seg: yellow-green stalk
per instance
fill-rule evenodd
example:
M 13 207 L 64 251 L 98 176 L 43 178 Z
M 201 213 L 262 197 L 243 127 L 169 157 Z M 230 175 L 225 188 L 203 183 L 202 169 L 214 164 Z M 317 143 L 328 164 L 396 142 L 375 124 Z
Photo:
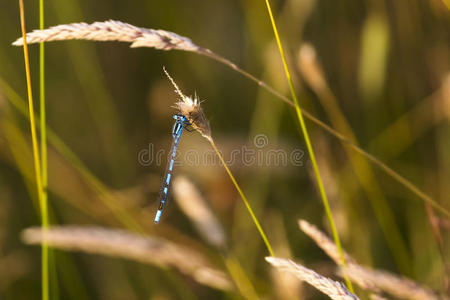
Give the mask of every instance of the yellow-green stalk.
M 285 56 L 276 25 L 272 12 L 269 1 L 266 0 L 266 4 L 276 40 L 289 86 L 292 98 L 294 101 L 295 108 L 297 115 L 305 140 L 310 157 L 312 163 L 318 186 L 328 220 L 329 220 L 330 226 L 334 240 L 338 248 L 339 253 L 343 266 L 347 265 L 344 258 L 341 244 L 328 201 L 318 167 L 315 156 L 306 126 L 302 114 L 294 88 L 288 66 L 287 65 Z M 348 276 L 344 273 L 345 280 L 349 289 L 353 294 L 353 288 Z
M 28 49 L 26 41 L 26 31 L 23 0 L 19 0 L 21 26 L 23 41 L 24 58 L 26 75 L 28 98 L 30 121 L 32 139 L 33 155 L 36 181 L 41 214 L 41 222 L 45 232 L 46 227 L 48 227 L 48 218 L 46 197 L 44 196 L 43 183 L 41 169 L 41 163 L 36 132 L 36 126 L 34 114 L 33 97 L 32 92 L 29 59 Z M 49 300 L 48 264 L 48 247 L 44 237 L 42 245 L 42 264 L 41 268 L 42 272 L 42 300 Z

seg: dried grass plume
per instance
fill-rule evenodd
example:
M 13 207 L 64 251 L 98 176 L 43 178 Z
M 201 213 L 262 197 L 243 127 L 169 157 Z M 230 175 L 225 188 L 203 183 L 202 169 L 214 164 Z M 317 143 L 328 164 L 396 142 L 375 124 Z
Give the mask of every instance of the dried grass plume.
M 155 265 L 162 267 L 172 267 L 189 276 L 200 283 L 221 290 L 232 290 L 233 286 L 227 275 L 220 270 L 213 267 L 203 255 L 182 245 L 178 245 L 165 239 L 134 234 L 123 230 L 111 229 L 96 227 L 63 226 L 59 227 L 52 227 L 43 232 L 40 227 L 29 228 L 23 231 L 22 237 L 26 244 L 38 244 L 42 243 L 44 234 L 48 245 L 53 247 L 70 251 L 79 251 L 83 252 L 124 258 L 143 263 Z
M 326 253 L 336 264 L 341 265 L 342 261 L 340 258 L 338 250 L 334 243 L 327 235 L 322 232 L 315 226 L 304 220 L 298 220 L 298 224 L 301 230 L 303 231 L 318 244 L 320 248 L 326 252 Z M 355 263 L 355 260 L 343 250 L 343 254 L 346 262 L 349 264 Z
M 317 59 L 316 51 L 312 45 L 308 43 L 303 43 L 299 50 L 298 57 L 298 65 L 302 73 L 303 77 L 313 89 L 317 92 L 323 91 L 326 88 L 327 84 L 326 84 L 322 70 Z
M 179 88 L 175 82 L 164 67 L 163 69 L 165 73 L 175 88 L 176 93 L 181 97 L 181 100 L 175 103 L 175 107 L 187 118 L 193 128 L 198 131 L 201 135 L 210 141 L 212 140 L 211 134 L 211 130 L 209 122 L 204 113 L 200 105 L 200 102 L 196 95 L 194 98 L 184 95 Z
M 226 235 L 224 230 L 220 223 L 209 207 L 197 188 L 189 179 L 180 175 L 174 179 L 173 186 L 175 200 L 182 210 L 194 224 L 198 232 L 211 244 L 220 249 L 226 249 Z
M 304 267 L 290 260 L 280 258 L 272 257 L 266 257 L 266 261 L 267 261 L 275 267 L 283 271 L 290 273 L 295 276 L 299 279 L 308 283 L 323 293 L 327 295 L 332 299 L 337 300 L 354 300 L 359 299 L 356 295 L 352 294 L 343 284 L 330 279 L 319 274 L 314 271 Z
M 346 273 L 352 282 L 354 282 L 364 289 L 377 293 L 382 291 L 401 299 L 426 300 L 444 300 L 449 298 L 444 296 L 440 296 L 427 287 L 420 284 L 410 279 L 382 270 L 375 270 L 359 265 L 354 258 L 344 252 L 345 257 L 347 262 Z M 299 226 L 309 237 L 313 239 L 322 250 L 338 265 L 342 268 L 336 246 L 330 238 L 325 234 L 319 230 L 313 225 L 304 220 L 299 220 Z
M 396 275 L 386 271 L 380 270 L 373 270 L 357 264 L 350 264 L 347 268 L 347 273 L 351 280 L 357 283 L 362 282 L 366 283 L 370 282 L 373 287 L 371 290 L 375 292 L 383 291 L 400 299 L 423 300 L 448 300 L 448 297 L 438 295 L 427 287 L 421 285 L 410 279 Z
M 110 21 L 96 22 L 91 24 L 83 23 L 74 23 L 55 26 L 42 30 L 34 30 L 26 35 L 28 44 L 52 41 L 71 40 L 119 41 L 124 42 L 131 42 L 131 48 L 142 47 L 150 47 L 162 50 L 169 50 L 200 51 L 202 48 L 194 44 L 189 38 L 181 36 L 175 33 L 163 30 L 159 30 L 137 27 L 120 21 L 108 20 Z M 12 45 L 19 46 L 23 44 L 23 39 L 19 38 Z
M 204 48 L 196 45 L 188 38 L 169 31 L 137 27 L 123 22 L 110 20 L 103 22 L 96 22 L 91 24 L 83 23 L 75 23 L 59 25 L 42 30 L 34 30 L 26 35 L 28 44 L 53 41 L 70 40 L 118 41 L 125 42 L 130 42 L 132 48 L 141 47 L 148 47 L 163 50 L 180 50 L 200 53 L 209 56 L 215 57 L 210 50 Z M 196 95 L 194 98 L 184 95 L 164 68 L 165 72 L 174 86 L 181 99 L 176 105 L 180 112 L 187 117 L 193 128 L 200 132 L 206 139 L 211 140 L 211 131 L 209 123 L 200 105 L 200 102 Z M 23 44 L 23 38 L 19 38 L 12 44 L 18 46 Z

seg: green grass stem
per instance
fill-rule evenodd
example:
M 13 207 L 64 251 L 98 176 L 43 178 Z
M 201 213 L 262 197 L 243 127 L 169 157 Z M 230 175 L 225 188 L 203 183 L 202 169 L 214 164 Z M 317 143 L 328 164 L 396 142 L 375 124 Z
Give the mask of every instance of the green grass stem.
M 333 218 L 320 173 L 318 167 L 315 156 L 306 126 L 303 118 L 302 113 L 293 85 L 289 69 L 286 60 L 284 52 L 269 2 L 270 1 L 266 0 L 266 4 L 272 26 L 281 57 L 283 65 L 288 82 L 292 98 L 294 102 L 296 112 L 307 147 L 313 167 L 317 182 L 320 193 L 328 220 L 329 220 L 330 226 L 334 240 L 337 246 L 340 258 L 344 267 L 346 264 L 340 240 Z M 352 293 L 354 292 L 351 282 L 345 272 L 345 267 L 344 269 L 344 275 L 347 286 Z
M 70 148 L 51 128 L 46 128 L 48 140 L 52 145 L 62 156 L 66 158 L 71 165 L 75 168 L 90 187 L 98 194 L 100 199 L 104 204 L 125 227 L 133 231 L 139 232 L 143 232 L 142 228 L 121 206 L 119 202 L 109 191 L 108 187 L 103 184 L 88 168 L 82 161 Z M 20 96 L 11 88 L 9 84 L 0 77 L 0 87 L 6 95 L 6 98 L 19 112 L 30 120 L 26 106 Z M 40 130 L 40 122 L 36 124 Z
M 400 271 L 404 274 L 409 276 L 413 276 L 413 271 L 410 264 L 411 258 L 407 245 L 401 233 L 393 212 L 378 182 L 370 164 L 362 157 L 353 152 L 344 142 L 343 144 L 344 148 L 349 158 L 357 177 L 371 204 L 376 217 L 385 236 L 389 247 L 396 263 Z M 340 108 L 337 100 L 324 79 L 325 84 L 321 86 L 312 87 L 319 99 L 334 128 L 346 135 L 356 146 L 358 144 L 356 137 L 351 127 Z
M 220 160 L 227 172 L 234 185 L 244 202 L 246 206 L 246 207 L 250 214 L 252 219 L 256 226 L 267 248 L 267 249 L 271 256 L 275 256 L 271 245 L 267 238 L 267 237 L 262 228 L 248 201 L 246 197 L 243 193 L 242 190 L 238 184 L 219 151 L 216 146 L 214 142 L 211 137 L 211 139 L 208 139 L 212 147 L 218 156 Z
M 39 60 L 39 74 L 40 96 L 40 137 L 42 184 L 42 201 L 45 205 L 45 215 L 48 215 L 48 174 L 47 151 L 47 141 L 46 118 L 45 80 L 45 50 L 44 43 L 40 43 Z M 54 257 L 56 256 L 50 254 L 48 247 L 42 247 L 42 265 L 46 264 L 53 266 L 50 270 L 52 272 L 51 277 L 55 279 L 57 275 L 53 273 L 56 271 Z M 43 0 L 39 0 L 39 27 L 42 31 L 44 28 L 44 5 Z M 46 285 L 46 293 L 49 294 L 50 278 L 48 272 L 42 271 L 43 285 Z M 56 281 L 53 279 L 52 292 L 53 298 L 57 300 L 58 293 Z M 48 218 L 42 219 L 42 227 L 46 230 L 49 225 L 49 221 Z M 45 299 L 44 293 L 43 295 L 42 299 Z
M 302 115 L 318 126 L 320 127 L 330 134 L 335 137 L 376 166 L 389 176 L 399 183 L 423 201 L 429 204 L 442 214 L 449 218 L 450 218 L 450 211 L 444 207 L 405 177 L 401 175 L 378 158 L 363 149 L 354 143 L 346 136 L 325 123 L 306 110 L 302 109 Z M 249 79 L 282 101 L 294 108 L 296 107 L 293 101 L 261 80 L 239 67 L 231 61 L 215 53 L 208 49 L 203 49 L 198 53 L 219 62 L 225 65 Z
M 29 112 L 31 133 L 32 137 L 33 157 L 36 181 L 41 214 L 41 221 L 44 232 L 48 226 L 48 211 L 46 198 L 44 194 L 42 173 L 41 168 L 41 163 L 37 139 L 35 117 L 31 81 L 28 47 L 26 40 L 26 30 L 23 0 L 19 0 L 21 28 L 22 32 L 24 57 L 26 76 L 28 99 Z M 48 246 L 46 242 L 42 242 L 41 268 L 42 284 L 42 300 L 49 300 L 49 285 L 48 262 Z

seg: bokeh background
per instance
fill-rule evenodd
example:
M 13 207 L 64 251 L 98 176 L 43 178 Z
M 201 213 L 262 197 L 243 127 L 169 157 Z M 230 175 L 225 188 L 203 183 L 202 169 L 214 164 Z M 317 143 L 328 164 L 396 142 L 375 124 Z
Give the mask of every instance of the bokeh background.
M 130 49 L 129 44 L 114 42 L 64 41 L 46 44 L 46 87 L 48 126 L 67 147 L 64 152 L 49 141 L 49 206 L 52 224 L 97 226 L 143 232 L 147 235 L 162 237 L 205 255 L 213 264 L 226 273 L 223 256 L 233 256 L 260 298 L 268 299 L 326 299 L 312 288 L 288 282 L 281 285 L 264 258 L 268 253 L 239 196 L 223 168 L 205 163 L 197 165 L 180 164 L 176 172 L 193 183 L 223 227 L 226 237 L 226 254 L 207 242 L 175 201 L 170 201 L 160 225 L 154 225 L 153 220 L 165 163 L 143 165 L 138 159 L 140 152 L 153 144 L 155 151 L 170 148 L 173 106 L 177 97 L 162 70 L 164 65 L 186 95 L 199 95 L 217 144 L 227 159 L 233 149 L 254 148 L 254 136 L 267 136 L 267 149 L 304 150 L 304 160 L 302 166 L 246 166 L 238 161 L 230 166 L 253 207 L 278 255 L 292 258 L 324 275 L 336 278 L 334 263 L 298 229 L 297 220 L 303 218 L 328 232 L 328 227 L 301 131 L 293 109 L 246 78 L 222 64 L 193 53 L 142 48 Z M 375 155 L 445 207 L 449 208 L 450 180 L 450 13 L 443 0 L 350 1 L 286 0 L 272 3 L 301 106 L 330 125 L 337 112 L 327 108 L 331 100 L 337 104 L 362 148 Z M 371 168 L 372 177 L 362 186 L 356 166 L 343 145 L 326 131 L 307 121 L 308 127 L 344 248 L 362 264 L 402 274 L 441 292 L 446 289 L 450 223 L 448 219 L 432 211 L 416 196 L 375 166 Z M 288 96 L 287 84 L 265 5 L 263 0 L 203 1 L 198 0 L 128 1 L 46 0 L 45 5 L 45 26 L 78 22 L 118 20 L 142 27 L 169 30 L 190 38 L 198 45 L 206 47 L 225 57 Z M 40 299 L 40 247 L 23 244 L 20 236 L 23 229 L 40 224 L 28 120 L 12 102 L 26 104 L 26 84 L 22 49 L 10 45 L 20 34 L 18 1 L 0 1 L 0 8 L 0 215 L 0 299 Z M 204 286 L 172 267 L 162 268 L 112 257 L 55 250 L 52 254 L 52 299 L 241 299 L 239 290 L 223 291 Z M 207 141 L 195 132 L 183 134 L 180 151 L 210 151 Z M 38 27 L 38 1 L 24 1 L 28 32 Z M 32 79 L 35 99 L 38 103 L 38 45 L 30 45 Z M 357 290 L 358 294 L 365 298 L 365 291 Z

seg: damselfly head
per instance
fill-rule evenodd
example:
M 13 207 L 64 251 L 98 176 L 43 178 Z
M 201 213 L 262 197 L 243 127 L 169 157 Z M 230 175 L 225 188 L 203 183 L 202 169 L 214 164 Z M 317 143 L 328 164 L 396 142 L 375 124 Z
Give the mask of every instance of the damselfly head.
M 184 95 L 178 87 L 177 85 L 168 73 L 164 67 L 163 69 L 165 73 L 175 88 L 177 94 L 180 96 L 181 100 L 175 103 L 175 107 L 179 110 L 181 114 L 185 116 L 190 123 L 192 127 L 196 130 L 206 138 L 211 140 L 211 131 L 209 122 L 204 113 L 200 105 L 200 102 L 196 94 L 194 98 Z
M 172 116 L 174 117 L 173 118 L 176 120 L 181 120 L 186 121 L 187 119 L 184 115 L 180 114 L 176 114 Z

